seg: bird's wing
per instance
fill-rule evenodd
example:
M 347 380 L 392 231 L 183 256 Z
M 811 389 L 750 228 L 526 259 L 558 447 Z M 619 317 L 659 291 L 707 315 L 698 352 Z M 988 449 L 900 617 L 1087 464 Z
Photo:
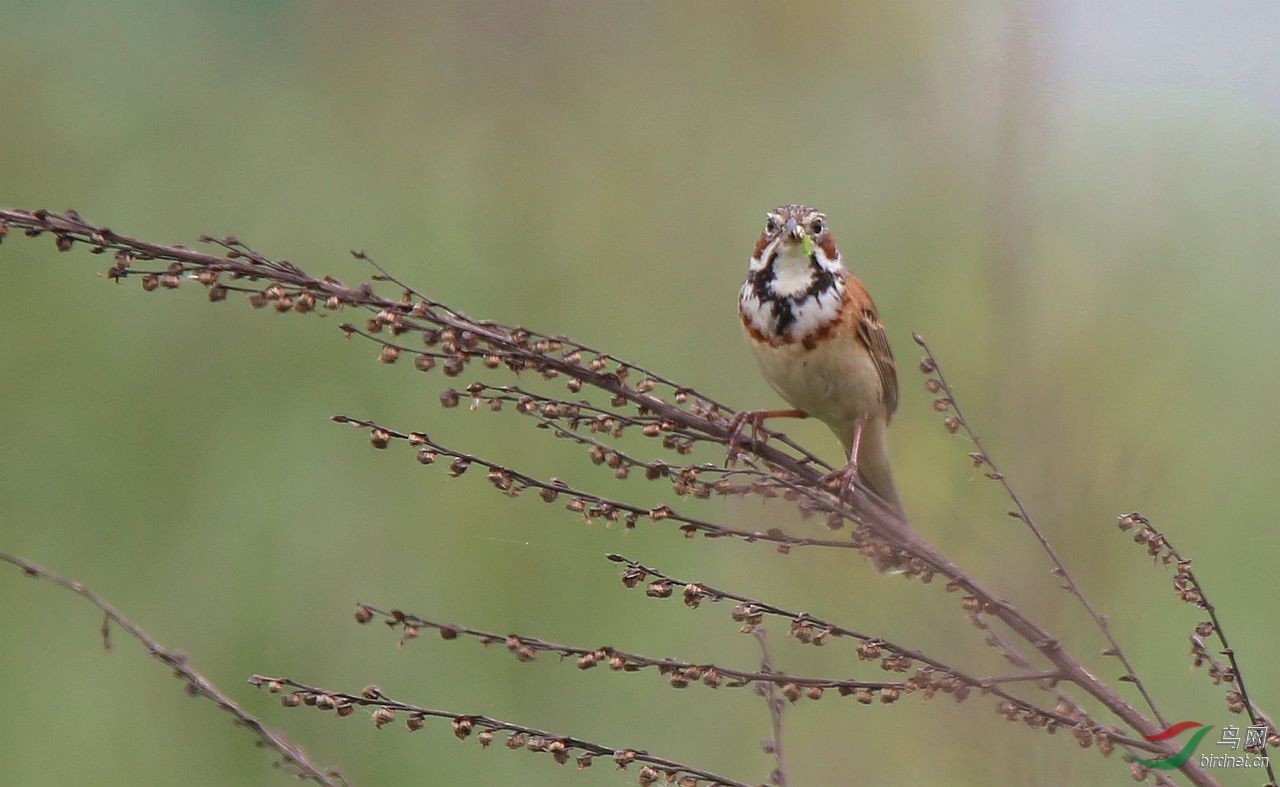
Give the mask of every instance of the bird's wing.
M 853 307 L 854 326 L 858 337 L 868 350 L 879 375 L 887 420 L 897 409 L 899 390 L 895 363 L 884 326 L 880 320 L 875 305 L 866 289 L 856 277 L 850 275 L 847 280 L 847 288 Z

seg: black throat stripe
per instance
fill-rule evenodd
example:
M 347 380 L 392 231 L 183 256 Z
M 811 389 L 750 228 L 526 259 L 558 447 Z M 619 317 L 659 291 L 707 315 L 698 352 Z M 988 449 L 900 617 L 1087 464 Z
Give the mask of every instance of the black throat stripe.
M 811 269 L 811 281 L 804 291 L 791 296 L 780 296 L 773 292 L 770 285 L 776 280 L 775 263 L 779 254 L 776 249 L 771 254 L 765 266 L 751 276 L 752 291 L 762 307 L 771 308 L 774 334 L 780 336 L 786 333 L 796 322 L 798 308 L 811 299 L 815 299 L 823 293 L 835 290 L 837 275 L 819 264 L 815 253 L 810 255 Z

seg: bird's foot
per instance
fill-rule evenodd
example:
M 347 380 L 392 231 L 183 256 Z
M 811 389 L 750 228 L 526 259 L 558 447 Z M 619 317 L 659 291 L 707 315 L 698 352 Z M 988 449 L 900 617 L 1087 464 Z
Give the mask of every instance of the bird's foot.
M 728 467 L 735 463 L 738 456 L 743 451 L 741 443 L 743 431 L 749 424 L 751 428 L 750 437 L 753 444 L 760 442 L 761 428 L 764 421 L 769 415 L 771 411 L 761 410 L 754 411 L 739 411 L 733 415 L 728 425 L 728 448 L 725 460 L 725 466 Z
M 857 460 L 853 459 L 845 466 L 823 476 L 818 482 L 823 485 L 834 485 L 841 503 L 851 499 L 855 491 L 856 483 L 859 477 Z
M 728 424 L 728 450 L 725 461 L 725 467 L 731 466 L 742 451 L 742 434 L 747 425 L 751 427 L 750 438 L 753 446 L 761 446 L 768 435 L 762 429 L 764 421 L 771 418 L 790 418 L 803 419 L 808 417 L 808 413 L 798 409 L 788 410 L 765 410 L 743 411 L 735 413 Z

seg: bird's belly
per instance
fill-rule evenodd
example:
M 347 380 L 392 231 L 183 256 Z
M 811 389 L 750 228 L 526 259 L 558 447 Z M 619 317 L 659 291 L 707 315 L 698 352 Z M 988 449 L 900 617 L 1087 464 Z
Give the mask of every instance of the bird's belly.
M 826 423 L 843 440 L 847 440 L 856 420 L 883 414 L 882 393 L 878 372 L 866 349 L 851 336 L 828 339 L 820 342 L 812 349 L 807 349 L 800 343 L 772 346 L 754 340 L 751 344 L 762 374 L 777 392 L 791 405 Z

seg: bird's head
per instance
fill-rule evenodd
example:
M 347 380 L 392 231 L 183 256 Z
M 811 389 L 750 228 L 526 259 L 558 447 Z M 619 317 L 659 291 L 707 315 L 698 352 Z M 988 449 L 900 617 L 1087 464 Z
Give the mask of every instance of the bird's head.
M 776 260 L 792 264 L 805 264 L 830 270 L 841 268 L 840 256 L 824 213 L 808 206 L 799 204 L 783 204 L 768 212 L 764 228 L 757 243 L 751 263 L 752 270 L 760 270 Z

